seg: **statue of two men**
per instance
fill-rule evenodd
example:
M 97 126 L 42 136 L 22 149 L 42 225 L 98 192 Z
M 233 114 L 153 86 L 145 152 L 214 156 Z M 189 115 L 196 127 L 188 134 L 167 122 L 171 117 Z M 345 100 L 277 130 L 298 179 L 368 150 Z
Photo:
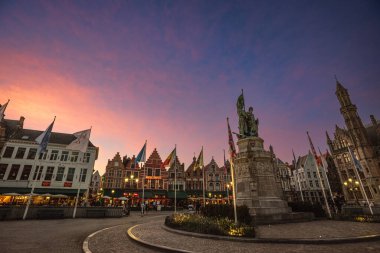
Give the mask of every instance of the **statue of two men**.
M 258 119 L 255 119 L 253 112 L 253 108 L 249 106 L 248 112 L 245 111 L 245 106 L 244 101 L 243 90 L 242 93 L 239 97 L 237 101 L 237 111 L 239 118 L 239 139 L 245 138 L 251 136 L 259 137 L 258 136 Z

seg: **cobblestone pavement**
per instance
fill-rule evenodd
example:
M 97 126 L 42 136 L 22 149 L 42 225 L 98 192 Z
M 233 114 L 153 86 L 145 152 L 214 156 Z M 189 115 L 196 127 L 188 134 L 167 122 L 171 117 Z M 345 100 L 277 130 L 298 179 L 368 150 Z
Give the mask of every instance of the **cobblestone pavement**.
M 156 244 L 168 247 L 197 252 L 217 253 L 221 251 L 226 252 L 252 252 L 259 253 L 284 252 L 288 253 L 305 252 L 321 252 L 348 253 L 376 253 L 380 252 L 380 241 L 356 243 L 319 245 L 295 244 L 256 243 L 247 243 L 197 238 L 177 234 L 168 232 L 162 229 L 163 219 L 158 221 L 141 225 L 133 229 L 133 234 L 145 241 Z M 299 234 L 297 237 L 302 238 L 304 234 L 312 235 L 316 235 L 326 228 L 331 232 L 333 227 L 339 227 L 338 232 L 346 226 L 362 226 L 361 223 L 353 223 L 349 225 L 344 222 L 339 224 L 336 222 L 323 221 L 321 222 L 310 222 L 302 224 L 298 223 L 291 224 L 277 225 L 275 226 L 282 226 L 282 237 Z M 370 228 L 375 230 L 379 228 L 379 224 L 370 224 L 366 223 Z M 289 226 L 284 225 L 293 225 L 293 227 Z M 296 229 L 298 225 L 300 228 Z
M 154 253 L 158 250 L 149 249 L 138 244 L 134 242 L 129 238 L 127 234 L 127 230 L 134 225 L 144 223 L 149 224 L 155 220 L 159 217 L 148 214 L 147 216 L 141 217 L 136 220 L 124 225 L 109 229 L 101 232 L 97 234 L 90 238 L 89 243 L 89 249 L 94 253 L 103 253 L 107 252 L 118 253 L 116 252 L 125 253 L 125 252 L 132 253 Z M 163 216 L 159 219 L 161 224 L 166 216 Z
M 140 217 L 139 213 L 132 212 L 130 216 L 121 218 L 87 219 L 70 219 L 48 220 L 4 221 L 0 222 L 0 253 L 34 252 L 38 253 L 65 252 L 69 253 L 82 252 L 82 244 L 86 237 L 92 233 L 101 229 L 121 224 L 125 224 L 125 228 L 138 224 L 154 220 L 154 216 L 165 214 L 167 212 L 150 212 L 146 217 Z M 124 243 L 129 243 L 135 245 L 133 242 L 124 240 Z M 141 250 L 136 252 L 150 252 Z M 106 232 L 103 236 L 107 236 Z M 114 251 L 106 251 L 109 252 L 116 252 Z M 107 242 L 105 245 L 109 245 Z
M 306 238 L 304 239 L 313 238 L 322 238 L 320 239 L 331 238 L 346 237 L 361 236 L 377 234 L 380 234 L 380 223 L 366 223 L 343 221 L 336 221 L 320 220 L 322 221 L 317 221 L 298 223 L 292 223 L 272 225 L 260 226 L 257 231 L 257 236 L 260 238 Z

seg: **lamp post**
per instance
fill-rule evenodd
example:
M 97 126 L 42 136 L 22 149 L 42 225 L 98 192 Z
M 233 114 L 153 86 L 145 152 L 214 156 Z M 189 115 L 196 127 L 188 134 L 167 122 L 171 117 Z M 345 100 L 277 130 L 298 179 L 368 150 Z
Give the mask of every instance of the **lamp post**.
M 227 198 L 228 204 L 230 204 L 229 195 L 229 190 L 230 184 L 228 184 L 226 185 L 227 191 Z
M 347 186 L 347 189 L 353 193 L 355 200 L 356 204 L 360 205 L 359 204 L 359 202 L 355 192 L 359 190 L 359 181 L 355 180 L 351 179 L 353 178 L 348 178 L 348 180 L 343 183 L 346 188 Z

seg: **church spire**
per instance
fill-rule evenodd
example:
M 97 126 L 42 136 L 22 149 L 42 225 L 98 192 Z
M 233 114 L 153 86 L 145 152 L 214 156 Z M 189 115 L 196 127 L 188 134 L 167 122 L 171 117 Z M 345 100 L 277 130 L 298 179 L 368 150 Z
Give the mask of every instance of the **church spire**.
M 347 91 L 339 81 L 336 76 L 337 75 L 334 75 L 336 82 L 336 92 L 341 91 Z
M 327 143 L 331 143 L 332 142 L 330 137 L 328 133 L 328 131 L 326 131 L 326 135 Z
M 351 102 L 349 94 L 347 89 L 343 87 L 343 85 L 336 79 L 337 85 L 337 89 L 335 93 L 339 101 L 341 107 L 340 111 L 345 121 L 346 126 L 351 139 L 359 141 L 361 145 L 365 146 L 369 145 L 367 134 L 363 124 L 357 112 L 357 107 Z M 336 132 L 338 130 L 336 126 Z

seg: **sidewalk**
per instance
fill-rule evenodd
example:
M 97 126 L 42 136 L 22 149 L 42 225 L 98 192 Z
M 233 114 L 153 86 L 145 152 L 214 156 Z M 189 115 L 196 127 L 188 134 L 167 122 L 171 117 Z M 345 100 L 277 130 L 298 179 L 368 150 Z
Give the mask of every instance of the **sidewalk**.
M 257 253 L 266 252 L 328 252 L 330 251 L 346 253 L 351 252 L 355 253 L 360 252 L 380 252 L 380 241 L 373 241 L 352 243 L 328 244 L 286 244 L 282 243 L 242 242 L 228 240 L 219 240 L 202 238 L 186 235 L 171 232 L 163 228 L 164 217 L 160 217 L 151 222 L 135 226 L 129 229 L 128 235 L 134 237 L 142 245 L 153 247 L 157 250 L 161 247 L 166 247 L 163 251 L 181 252 L 221 252 L 253 252 Z M 281 238 L 296 239 L 328 239 L 348 237 L 369 236 L 369 235 L 380 234 L 380 224 L 376 223 L 362 223 L 339 221 L 311 221 L 313 222 L 282 224 L 269 226 L 259 226 L 257 231 L 259 239 L 277 239 Z M 125 226 L 111 229 L 114 235 L 127 233 Z M 120 248 L 122 248 L 123 241 L 121 239 L 120 244 Z M 97 245 L 93 244 L 94 247 L 102 247 L 102 245 Z M 97 248 L 98 253 L 103 251 Z

